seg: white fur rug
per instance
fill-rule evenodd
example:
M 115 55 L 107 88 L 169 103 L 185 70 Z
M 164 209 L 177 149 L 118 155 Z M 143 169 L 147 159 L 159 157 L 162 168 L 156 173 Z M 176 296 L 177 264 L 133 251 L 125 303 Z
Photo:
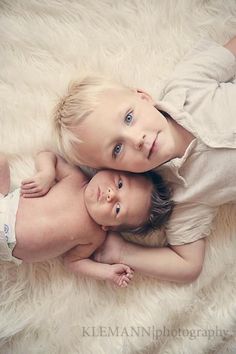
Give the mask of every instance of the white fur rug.
M 8 154 L 11 164 L 12 188 L 33 172 L 33 153 L 51 145 L 50 113 L 58 96 L 64 93 L 68 82 L 79 74 L 89 71 L 107 73 L 131 85 L 143 88 L 157 96 L 160 88 L 160 80 L 167 77 L 175 64 L 200 37 L 209 37 L 223 43 L 236 33 L 236 0 L 99 0 L 0 0 L 0 150 Z M 212 235 L 208 239 L 204 270 L 197 281 L 189 285 L 177 285 L 141 276 L 137 274 L 129 288 L 116 290 L 106 283 L 76 277 L 65 272 L 59 260 L 51 261 L 35 265 L 21 265 L 18 269 L 14 265 L 1 263 L 0 282 L 0 354 L 57 354 L 122 353 L 163 354 L 236 353 L 235 331 L 236 327 L 236 206 L 226 206 L 221 208 L 213 227 Z M 145 242 L 155 242 L 153 238 Z

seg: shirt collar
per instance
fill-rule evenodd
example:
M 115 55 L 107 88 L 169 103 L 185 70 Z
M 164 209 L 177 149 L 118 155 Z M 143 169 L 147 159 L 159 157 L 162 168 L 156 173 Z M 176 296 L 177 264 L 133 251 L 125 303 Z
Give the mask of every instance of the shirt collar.
M 180 169 L 184 164 L 188 157 L 192 154 L 195 149 L 197 145 L 197 138 L 195 138 L 190 143 L 185 151 L 184 155 L 180 158 L 175 158 L 167 162 L 158 168 L 157 169 L 158 171 L 163 172 L 167 171 L 167 175 L 162 177 L 165 177 L 171 182 L 184 185 L 187 188 L 187 184 L 186 180 L 183 175 L 181 175 Z M 171 175 L 168 173 L 171 172 Z
M 176 113 L 184 110 L 184 105 L 187 99 L 188 89 L 182 88 L 176 88 L 176 89 L 166 93 L 164 88 L 162 89 L 160 94 L 159 95 L 157 103 L 158 109 L 165 111 L 171 115 L 168 111 L 170 111 Z
M 180 124 L 191 132 L 192 130 L 189 125 L 189 121 L 186 116 L 187 113 L 184 110 L 184 105 L 186 101 L 187 93 L 187 89 L 180 88 L 179 90 L 175 90 L 175 95 L 171 92 L 164 95 L 164 100 L 156 101 L 156 108 L 169 114 L 176 122 Z M 189 145 L 185 151 L 184 155 L 180 158 L 176 158 L 164 164 L 158 168 L 159 171 L 163 171 L 167 169 L 171 171 L 174 178 L 175 182 L 183 184 L 186 186 L 188 184 L 184 178 L 180 173 L 180 169 L 183 165 L 188 157 L 190 156 L 197 145 L 197 140 L 195 137 Z M 170 179 L 173 180 L 173 178 Z

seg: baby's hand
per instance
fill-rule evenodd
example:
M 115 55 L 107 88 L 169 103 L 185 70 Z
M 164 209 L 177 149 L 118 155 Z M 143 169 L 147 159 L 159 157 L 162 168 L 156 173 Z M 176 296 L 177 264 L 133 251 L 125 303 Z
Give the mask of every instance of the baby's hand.
M 45 195 L 55 183 L 55 176 L 53 176 L 47 173 L 43 172 L 37 172 L 33 177 L 23 180 L 21 184 L 21 195 L 24 197 L 28 198 L 39 197 Z
M 127 286 L 132 278 L 133 276 L 134 271 L 128 266 L 123 264 L 114 264 L 110 266 L 111 272 L 109 276 L 109 280 L 113 282 L 116 286 L 121 287 L 127 287 Z

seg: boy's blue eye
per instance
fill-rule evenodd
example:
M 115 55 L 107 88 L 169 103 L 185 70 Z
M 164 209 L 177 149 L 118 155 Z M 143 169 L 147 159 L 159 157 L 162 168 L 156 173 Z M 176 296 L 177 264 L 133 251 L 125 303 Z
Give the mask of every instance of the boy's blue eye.
M 118 215 L 120 211 L 120 205 L 118 202 L 116 205 L 116 214 Z
M 123 185 L 123 183 L 121 179 L 119 179 L 118 184 L 118 189 L 121 189 Z
M 127 125 L 130 125 L 133 119 L 133 115 L 131 111 L 130 113 L 129 113 L 126 115 L 124 120 Z
M 120 143 L 116 145 L 113 150 L 112 154 L 113 158 L 116 158 L 120 153 L 122 149 L 122 144 Z

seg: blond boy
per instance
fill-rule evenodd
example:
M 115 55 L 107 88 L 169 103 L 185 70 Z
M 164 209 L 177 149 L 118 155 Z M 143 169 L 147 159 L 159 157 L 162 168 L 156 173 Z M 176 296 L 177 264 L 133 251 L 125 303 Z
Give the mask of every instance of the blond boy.
M 200 42 L 176 68 L 170 79 L 164 84 L 160 99 L 156 100 L 143 90 L 127 88 L 121 85 L 91 77 L 70 86 L 69 93 L 59 104 L 55 116 L 55 125 L 60 149 L 67 159 L 79 164 L 83 164 L 96 168 L 106 167 L 135 172 L 141 172 L 157 168 L 171 185 L 176 206 L 166 228 L 166 234 L 169 246 L 161 249 L 150 249 L 130 244 L 114 237 L 107 240 L 106 245 L 97 260 L 112 262 L 118 260 L 126 263 L 136 270 L 167 280 L 182 282 L 191 281 L 197 278 L 202 268 L 205 250 L 205 237 L 209 234 L 212 222 L 220 205 L 236 201 L 236 107 L 235 103 L 236 93 L 235 75 L 236 71 L 236 36 L 224 46 L 218 44 L 210 40 Z M 116 251 L 111 257 L 111 248 Z

